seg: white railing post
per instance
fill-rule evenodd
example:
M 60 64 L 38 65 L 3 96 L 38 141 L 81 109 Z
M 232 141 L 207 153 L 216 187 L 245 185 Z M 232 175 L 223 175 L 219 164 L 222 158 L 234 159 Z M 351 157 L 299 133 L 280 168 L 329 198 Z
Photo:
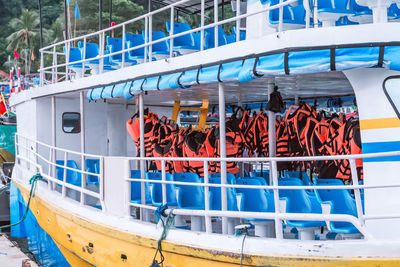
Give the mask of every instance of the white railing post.
M 83 58 L 82 67 L 82 78 L 86 77 L 85 76 L 85 72 L 86 64 L 85 66 L 86 60 L 86 37 L 84 37 L 83 44 L 83 49 L 82 60 Z
M 281 6 L 279 8 L 279 19 L 278 32 L 282 32 L 283 30 L 283 8 L 285 7 Z M 283 0 L 279 0 L 279 4 L 282 4 L 283 2 Z
M 219 134 L 220 142 L 220 158 L 226 158 L 226 140 L 225 117 L 225 104 L 224 87 L 223 83 L 218 83 L 219 103 L 219 113 L 220 135 Z M 227 162 L 224 160 L 220 162 L 221 184 L 227 184 Z M 227 191 L 226 187 L 221 187 L 221 210 L 226 212 L 227 208 Z M 222 217 L 222 233 L 227 235 L 228 231 L 228 221 L 226 217 Z
M 51 162 L 53 163 L 52 166 L 52 173 L 53 177 L 57 177 L 56 170 L 56 166 L 54 165 L 56 162 L 56 153 L 55 149 L 56 145 L 56 98 L 57 97 L 53 96 L 51 98 L 51 132 L 52 140 L 51 138 L 52 149 L 52 153 Z M 50 182 L 50 183 L 52 190 L 54 190 L 56 185 L 54 183 Z
M 52 177 L 53 164 L 51 164 L 53 156 L 53 148 L 49 148 L 49 157 L 48 162 L 49 160 L 48 167 L 48 176 Z M 52 182 L 50 180 L 46 180 L 48 181 L 48 188 L 51 192 L 53 190 L 52 186 Z
M 204 187 L 205 205 L 205 210 L 207 213 L 210 209 L 210 201 L 209 186 L 207 185 Z M 212 226 L 211 217 L 208 215 L 206 215 L 205 218 L 205 223 L 206 233 L 212 233 Z M 209 162 L 205 160 L 204 163 L 204 183 L 206 184 L 210 183 L 209 182 L 208 163 Z
M 310 28 L 310 21 L 311 13 L 310 2 L 308 1 L 304 1 L 303 4 L 306 12 L 305 15 L 305 20 L 306 28 Z
M 364 225 L 364 221 L 363 216 L 364 218 L 363 211 L 361 197 L 360 189 L 359 188 L 355 188 L 354 191 L 355 201 L 356 203 L 357 215 L 361 225 Z M 349 161 L 353 186 L 359 186 L 358 176 L 355 159 L 350 159 Z
M 80 126 L 81 130 L 80 137 L 81 159 L 81 170 L 85 170 L 85 155 L 84 157 L 85 149 L 85 116 L 84 101 L 85 97 L 84 95 L 84 91 L 80 91 Z M 81 187 L 84 189 L 86 186 L 86 174 L 82 173 L 81 174 Z M 86 201 L 86 196 L 83 191 L 81 191 L 80 202 L 81 205 L 85 205 Z
M 318 2 L 317 0 L 313 0 L 313 18 L 314 28 L 318 28 Z
M 125 159 L 124 163 L 124 167 L 125 177 L 127 178 L 126 182 L 125 193 L 125 197 L 126 201 L 125 205 L 127 213 L 127 216 L 130 217 L 131 215 L 131 204 L 130 206 L 131 200 L 131 184 L 132 182 L 127 179 L 130 179 L 131 177 L 130 163 L 129 159 Z
M 41 54 L 40 69 L 41 69 L 40 72 L 40 86 L 43 86 L 44 85 L 45 75 L 45 71 L 43 70 L 44 66 L 44 54 L 42 50 L 40 53 Z M 12 79 L 12 77 L 9 78 Z
M 239 42 L 240 40 L 240 33 L 241 23 L 241 19 L 237 19 L 236 22 L 236 42 Z M 240 16 L 241 12 L 240 13 L 241 5 L 241 0 L 236 0 L 236 16 Z
M 148 18 L 146 15 L 145 20 L 145 33 L 144 40 L 145 44 L 144 55 L 144 60 L 145 64 L 147 62 L 148 54 L 148 46 L 149 48 L 148 43 Z
M 102 155 L 99 159 L 100 163 L 99 164 L 99 178 L 98 176 L 99 182 L 99 189 L 100 199 L 102 210 L 103 212 L 107 211 L 104 209 L 106 209 L 104 201 L 104 158 Z M 128 177 L 130 177 L 129 175 Z
M 104 49 L 105 41 L 105 37 L 104 32 L 101 32 L 99 35 L 99 50 L 100 55 L 99 66 L 99 72 L 100 74 L 103 73 L 104 67 L 104 55 L 105 47 Z
M 204 42 L 205 38 L 204 33 L 204 29 L 203 29 L 205 21 L 204 16 L 205 16 L 204 11 L 205 13 L 205 0 L 201 0 L 201 26 L 202 28 L 200 34 L 200 50 L 203 51 L 204 49 Z
M 167 204 L 167 197 L 166 182 L 165 184 L 166 178 L 165 161 L 166 160 L 162 160 L 161 162 L 162 172 L 162 185 L 161 183 L 162 189 L 162 201 L 163 205 Z
M 122 51 L 126 50 L 125 49 L 125 47 L 126 37 L 125 39 L 126 29 L 125 24 L 123 24 L 122 27 Z M 122 55 L 122 66 L 120 67 L 124 68 L 125 64 L 125 52 L 123 52 Z
M 144 205 L 146 204 L 146 194 L 145 181 L 144 183 L 145 177 L 145 165 L 146 163 L 144 159 L 145 157 L 144 133 L 144 107 L 143 94 L 139 94 L 138 96 L 139 100 L 139 109 L 140 131 L 140 171 L 141 175 L 140 176 L 142 181 L 141 182 L 141 204 Z M 144 221 L 144 215 L 146 212 L 146 210 L 142 208 L 140 210 L 140 219 Z
M 52 70 L 52 83 L 55 83 L 56 77 L 56 70 L 55 66 L 57 65 L 56 60 L 57 55 L 56 52 L 56 46 L 53 47 L 52 62 L 53 65 Z M 68 54 L 67 46 L 66 49 L 66 58 Z
M 270 162 L 271 171 L 270 172 L 270 176 L 272 173 L 272 180 L 274 187 L 275 187 L 279 187 L 278 180 L 277 162 L 275 160 Z M 282 220 L 279 218 L 275 218 L 275 230 L 276 238 L 278 239 L 282 239 L 283 237 Z M 280 213 L 279 196 L 279 190 L 280 189 L 276 188 L 273 189 L 274 199 L 274 205 L 275 213 L 278 214 Z
M 214 23 L 217 23 L 219 21 L 218 14 L 218 2 L 219 2 L 218 0 L 214 0 Z M 219 46 L 218 33 L 218 25 L 215 25 L 214 30 L 215 45 L 214 46 L 215 48 Z
M 70 77 L 69 76 L 69 68 L 70 52 L 70 44 L 69 40 L 66 44 L 67 49 L 66 47 L 67 52 L 66 55 L 66 68 L 65 66 L 66 72 L 66 76 L 65 80 L 68 81 Z M 57 61 L 57 53 L 55 58 L 56 62 L 56 66 L 58 64 Z M 57 77 L 58 70 L 56 67 L 56 76 Z M 58 79 L 56 78 L 56 83 L 58 82 Z
M 150 15 L 149 18 L 149 36 L 148 34 L 149 43 L 153 42 L 152 41 L 152 15 Z M 149 62 L 153 61 L 152 60 L 152 46 L 154 45 L 149 45 Z
M 169 34 L 171 38 L 170 41 L 170 58 L 174 57 L 173 56 L 173 51 L 174 41 L 172 36 L 174 33 L 174 6 L 171 6 L 170 21 L 170 34 Z
M 62 197 L 65 197 L 66 195 L 66 189 L 67 189 L 65 185 L 67 182 L 66 180 L 67 176 L 67 165 L 68 157 L 67 152 L 64 152 L 64 161 L 63 178 L 63 182 L 64 184 L 62 186 Z M 57 176 L 56 174 L 55 176 Z

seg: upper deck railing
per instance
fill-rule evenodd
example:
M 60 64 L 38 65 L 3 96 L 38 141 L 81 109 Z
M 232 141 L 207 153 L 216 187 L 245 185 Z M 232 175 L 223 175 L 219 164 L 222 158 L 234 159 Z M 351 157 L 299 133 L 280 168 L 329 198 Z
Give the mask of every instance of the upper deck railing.
M 323 26 L 335 26 L 338 22 L 342 25 L 351 25 L 350 16 L 361 23 L 381 22 L 400 19 L 400 11 L 395 4 L 389 8 L 383 5 L 381 9 L 389 10 L 388 14 L 377 9 L 372 10 L 369 19 L 359 19 L 357 13 L 360 8 L 368 8 L 352 4 L 352 9 L 340 10 L 349 14 L 341 14 L 342 22 L 332 19 L 332 15 L 337 13 L 336 9 L 326 16 L 327 11 L 318 8 L 318 1 L 314 1 L 312 8 L 309 1 L 303 1 L 299 4 L 297 0 L 287 0 L 271 1 L 270 5 L 266 4 L 258 10 L 241 14 L 241 2 L 236 0 L 236 16 L 218 21 L 218 0 L 214 0 L 214 22 L 207 25 L 205 23 L 205 0 L 201 0 L 200 16 L 201 20 L 200 26 L 196 28 L 188 28 L 183 31 L 174 29 L 176 23 L 169 23 L 175 21 L 175 9 L 189 0 L 182 0 L 114 26 L 99 31 L 63 41 L 40 49 L 41 59 L 40 73 L 41 77 L 41 86 L 47 83 L 56 83 L 63 80 L 85 77 L 89 68 L 95 74 L 126 67 L 130 65 L 141 64 L 161 59 L 166 59 L 193 52 L 202 51 L 208 48 L 206 42 L 214 34 L 212 47 L 218 47 L 233 41 L 237 42 L 244 39 L 245 32 L 241 26 L 241 20 L 262 13 L 268 13 L 269 20 L 261 23 L 270 23 L 278 32 L 295 27 L 300 28 L 319 27 L 321 21 Z M 170 20 L 164 22 L 170 25 L 169 34 L 153 39 L 154 28 L 153 23 L 154 17 L 168 11 L 170 12 Z M 143 35 L 143 43 L 133 44 L 126 37 L 128 26 L 138 25 L 144 22 Z M 183 38 L 187 37 L 191 39 L 192 45 L 191 49 L 177 49 L 174 43 L 179 37 Z M 229 25 L 235 24 L 236 31 L 235 36 L 227 37 L 220 26 Z M 106 36 L 113 36 L 117 30 L 121 43 L 117 45 L 111 44 L 106 45 Z M 166 46 L 161 56 L 155 52 L 155 45 L 162 45 Z M 365 5 L 369 3 L 362 0 L 349 0 L 350 3 L 360 3 Z M 45 64 L 45 55 L 49 56 L 52 60 L 51 64 Z M 387 4 L 395 3 L 398 0 L 390 0 Z M 73 47 L 80 42 L 80 48 Z M 140 52 L 140 59 L 134 54 Z M 247 23 L 247 28 L 253 27 Z M 88 44 L 93 45 L 88 50 Z M 292 5 L 301 5 L 296 8 Z M 222 43 L 218 42 L 223 39 Z
M 124 188 L 124 201 L 113 204 L 123 208 L 122 215 L 132 217 L 131 207 L 135 207 L 141 210 L 140 220 L 150 221 L 147 210 L 155 211 L 159 205 L 170 203 L 169 195 L 176 188 L 186 187 L 199 188 L 203 197 L 200 201 L 201 208 L 189 207 L 180 207 L 172 210 L 173 214 L 178 215 L 192 216 L 191 224 L 196 226 L 196 218 L 204 218 L 204 228 L 200 227 L 197 221 L 197 228 L 191 229 L 209 233 L 216 232 L 215 228 L 210 217 L 222 217 L 222 233 L 227 235 L 229 226 L 228 218 L 247 218 L 257 226 L 259 221 L 270 221 L 275 222 L 273 228 L 277 239 L 284 239 L 282 223 L 292 220 L 299 221 L 325 222 L 325 226 L 331 231 L 330 222 L 349 222 L 365 239 L 372 238 L 365 224 L 365 220 L 380 220 L 400 218 L 400 214 L 395 211 L 389 214 L 375 214 L 365 213 L 363 205 L 363 199 L 364 190 L 371 190 L 391 188 L 399 188 L 400 184 L 360 184 L 356 168 L 356 159 L 363 159 L 400 156 L 400 151 L 353 155 L 298 157 L 238 158 L 191 158 L 123 157 L 114 159 L 112 166 L 108 164 L 109 171 L 104 163 L 107 157 L 93 155 L 76 152 L 54 147 L 16 134 L 16 161 L 17 167 L 40 173 L 48 183 L 47 189 L 54 192 L 59 192 L 61 196 L 79 200 L 82 205 L 97 207 L 99 211 L 107 213 L 108 201 L 115 202 L 114 198 L 122 192 L 118 190 L 113 192 L 103 190 L 107 179 L 112 179 L 113 188 Z M 284 162 L 334 161 L 332 160 L 349 160 L 351 172 L 351 179 L 348 185 L 329 184 L 297 185 L 299 184 L 282 185 L 278 173 L 277 163 Z M 208 166 L 213 162 L 233 162 L 231 161 L 254 163 L 252 164 L 268 163 L 270 172 L 268 184 L 258 184 L 211 182 Z M 248 196 L 242 193 L 237 193 L 242 189 L 258 191 L 270 198 L 273 206 L 264 211 L 250 210 L 243 208 L 222 210 L 211 207 L 211 194 L 212 188 L 219 188 L 221 193 L 220 204 L 226 201 L 227 189 L 234 190 L 238 203 Z M 198 181 L 178 180 L 168 178 L 165 167 L 166 161 L 202 162 L 204 167 L 204 177 Z M 282 197 L 287 190 L 299 190 L 306 192 L 305 196 L 310 198 L 317 197 L 322 210 L 318 212 L 305 212 L 293 210 L 288 211 L 286 207 L 291 197 Z M 324 201 L 319 197 L 320 191 L 325 189 L 342 191 L 350 196 L 352 190 L 354 195 L 350 197 L 356 208 L 355 214 L 347 211 L 336 212 L 332 208 L 336 201 Z M 143 178 L 132 178 L 132 164 L 141 161 L 161 161 L 161 179 Z M 96 171 L 89 171 L 81 168 L 67 167 L 68 157 L 71 153 L 79 157 L 83 167 L 86 159 L 90 158 L 99 160 L 100 168 Z M 148 188 L 149 184 L 153 187 L 161 183 L 161 203 L 154 205 L 146 199 L 146 191 L 150 190 L 152 199 L 155 191 Z M 81 183 L 77 185 L 67 179 L 69 171 L 80 173 Z M 97 188 L 88 189 L 89 175 L 98 177 Z M 132 199 L 134 188 L 140 188 L 140 199 Z M 77 191 L 79 197 L 68 195 L 67 190 Z M 56 161 L 57 155 L 63 155 L 63 165 Z M 87 195 L 97 199 L 95 203 L 88 203 Z M 186 197 L 177 193 L 178 204 Z M 141 169 L 141 174 L 144 178 L 145 170 Z M 245 181 L 247 178 L 236 178 Z M 103 175 L 108 172 L 113 175 Z

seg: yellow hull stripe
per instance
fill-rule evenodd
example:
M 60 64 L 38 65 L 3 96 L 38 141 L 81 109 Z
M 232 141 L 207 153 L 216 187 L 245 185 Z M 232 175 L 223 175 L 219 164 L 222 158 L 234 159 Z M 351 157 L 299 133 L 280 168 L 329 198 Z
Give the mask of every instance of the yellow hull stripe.
M 101 266 L 150 266 L 154 255 L 157 242 L 156 240 L 136 235 L 103 225 L 93 223 L 63 210 L 35 195 L 31 202 L 30 209 L 35 216 L 39 224 L 53 239 L 71 266 L 88 266 L 92 265 Z M 224 251 L 219 251 L 184 245 L 163 241 L 162 247 L 165 258 L 164 266 L 171 267 L 197 266 L 202 267 L 220 267 L 237 266 L 240 262 L 240 254 Z M 353 266 L 400 266 L 400 258 L 344 258 L 288 256 L 268 255 L 244 255 L 244 266 Z M 29 191 L 20 184 L 14 181 L 26 202 L 28 197 Z M 126 261 L 121 258 L 122 254 L 126 256 Z
M 363 130 L 379 129 L 388 128 L 395 128 L 400 127 L 400 121 L 397 117 L 393 117 L 393 118 L 371 119 L 364 120 L 360 120 L 360 129 Z

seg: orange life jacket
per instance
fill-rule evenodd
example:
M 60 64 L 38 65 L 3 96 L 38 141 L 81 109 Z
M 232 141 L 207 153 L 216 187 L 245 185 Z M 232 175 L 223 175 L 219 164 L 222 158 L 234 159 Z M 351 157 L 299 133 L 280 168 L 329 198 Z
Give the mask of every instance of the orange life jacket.
M 183 152 L 183 156 L 189 158 L 204 157 L 208 157 L 208 155 L 205 144 L 205 141 L 207 134 L 203 132 L 197 131 L 192 131 L 184 137 Z M 204 161 L 185 161 L 183 165 L 185 172 L 193 172 L 198 174 L 201 178 L 204 174 Z

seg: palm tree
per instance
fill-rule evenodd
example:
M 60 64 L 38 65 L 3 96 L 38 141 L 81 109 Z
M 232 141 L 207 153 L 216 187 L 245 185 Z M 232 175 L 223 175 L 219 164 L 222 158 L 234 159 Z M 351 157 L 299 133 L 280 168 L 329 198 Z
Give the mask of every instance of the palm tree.
M 7 50 L 12 51 L 15 49 L 17 50 L 24 51 L 25 70 L 25 74 L 30 73 L 30 68 L 27 67 L 30 66 L 30 55 L 34 49 L 37 44 L 35 44 L 34 40 L 37 40 L 39 20 L 37 12 L 26 9 L 22 9 L 20 17 L 12 19 L 9 24 L 10 27 L 16 31 L 7 37 L 8 45 Z

